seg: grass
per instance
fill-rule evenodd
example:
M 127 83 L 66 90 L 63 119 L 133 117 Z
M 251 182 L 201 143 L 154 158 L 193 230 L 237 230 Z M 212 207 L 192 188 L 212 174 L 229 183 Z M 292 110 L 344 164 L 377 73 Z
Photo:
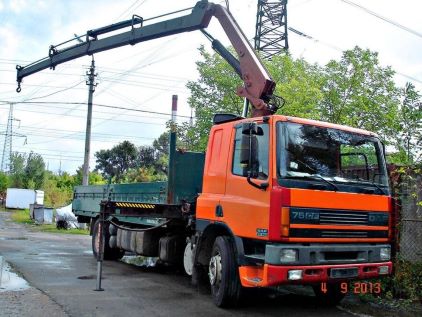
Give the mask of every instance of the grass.
M 75 229 L 75 228 L 64 230 L 66 229 L 57 229 L 55 225 L 53 224 L 44 224 L 39 226 L 38 226 L 42 232 L 54 233 L 69 234 L 80 234 L 87 235 L 89 234 L 89 230 L 85 229 Z
M 26 210 L 12 210 L 12 214 L 11 217 L 14 222 L 19 223 L 28 224 L 32 224 L 33 222 L 30 218 L 28 209 L 24 209 Z
M 24 224 L 31 225 L 32 228 L 38 231 L 49 233 L 72 234 L 77 234 L 88 235 L 90 230 L 82 229 L 67 229 L 69 230 L 61 229 L 57 229 L 55 224 L 42 224 L 38 225 L 34 223 L 34 221 L 30 218 L 28 209 L 22 210 L 10 210 L 0 209 L 0 211 L 7 211 L 12 212 L 11 217 L 14 222 Z

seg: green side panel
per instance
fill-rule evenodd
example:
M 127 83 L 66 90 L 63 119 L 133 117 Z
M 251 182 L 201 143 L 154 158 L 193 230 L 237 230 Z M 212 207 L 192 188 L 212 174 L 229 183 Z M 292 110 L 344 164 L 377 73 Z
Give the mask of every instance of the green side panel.
M 76 216 L 95 217 L 100 211 L 100 205 L 101 201 L 110 199 L 111 201 L 166 204 L 179 204 L 183 201 L 193 203 L 198 195 L 202 190 L 203 171 L 204 167 L 205 157 L 204 153 L 174 151 L 172 162 L 169 171 L 169 183 L 163 182 L 120 184 L 102 185 L 76 186 L 74 192 L 74 198 L 72 204 L 72 208 Z M 127 222 L 146 224 L 150 220 L 142 219 L 127 219 Z M 170 201 L 168 200 L 169 195 Z
M 195 199 L 202 190 L 203 173 L 205 160 L 205 153 L 189 152 L 184 152 L 176 151 L 174 158 L 174 188 L 169 187 L 169 191 L 172 191 L 173 195 L 172 203 L 179 204 L 183 200 L 190 202 L 195 202 Z
M 161 204 L 166 203 L 167 191 L 167 182 L 154 182 L 148 183 L 143 183 L 121 184 L 102 185 L 76 186 L 74 192 L 74 198 L 72 204 L 72 209 L 76 215 L 92 217 L 94 215 L 100 212 L 100 202 L 109 198 L 113 201 L 128 202 L 161 203 Z M 109 195 L 108 194 L 108 186 L 110 186 Z

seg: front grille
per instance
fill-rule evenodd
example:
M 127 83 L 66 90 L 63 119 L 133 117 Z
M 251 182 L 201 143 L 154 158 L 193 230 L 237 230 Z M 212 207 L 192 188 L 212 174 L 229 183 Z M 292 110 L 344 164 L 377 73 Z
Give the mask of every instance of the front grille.
M 357 239 L 368 238 L 388 238 L 388 231 L 384 228 L 388 226 L 389 216 L 388 212 L 360 211 L 323 209 L 313 208 L 300 208 L 294 207 L 290 209 L 290 237 L 317 238 L 353 238 Z M 359 226 L 365 226 L 366 228 L 353 229 Z M 320 225 L 325 227 L 321 228 L 316 228 Z M 384 227 L 377 230 L 370 229 L 379 229 L 375 227 Z
M 388 226 L 388 212 L 353 211 L 349 210 L 335 210 L 311 208 L 290 208 L 290 224 L 308 224 L 331 225 L 346 225 L 351 226 L 355 225 L 376 226 Z
M 368 213 L 364 212 L 353 213 L 349 213 L 342 211 L 333 211 L 329 212 L 319 212 L 319 220 L 320 220 L 319 224 L 336 224 L 357 225 L 368 225 Z

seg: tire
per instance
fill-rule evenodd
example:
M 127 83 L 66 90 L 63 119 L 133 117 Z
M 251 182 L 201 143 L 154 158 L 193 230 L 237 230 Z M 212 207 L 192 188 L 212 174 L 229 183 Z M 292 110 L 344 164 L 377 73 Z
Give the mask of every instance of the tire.
M 103 238 L 104 252 L 104 260 L 117 260 L 121 259 L 124 255 L 125 251 L 118 248 L 110 248 L 109 243 L 110 239 L 109 226 L 110 225 L 108 222 L 104 222 Z M 94 258 L 98 258 L 99 241 L 100 235 L 100 229 L 101 223 L 100 219 L 97 219 L 94 224 L 92 235 L 92 249 Z
M 315 295 L 317 299 L 317 304 L 321 306 L 330 307 L 338 305 L 342 300 L 345 296 L 345 294 L 341 292 L 341 290 L 340 283 L 327 283 L 326 286 L 326 293 L 322 292 L 321 287 L 320 285 L 314 285 L 313 288 Z
M 241 287 L 235 256 L 234 248 L 229 237 L 225 236 L 220 236 L 216 238 L 213 246 L 208 270 L 208 274 L 211 287 L 211 292 L 213 300 L 216 306 L 221 307 L 232 307 L 237 305 L 240 299 Z

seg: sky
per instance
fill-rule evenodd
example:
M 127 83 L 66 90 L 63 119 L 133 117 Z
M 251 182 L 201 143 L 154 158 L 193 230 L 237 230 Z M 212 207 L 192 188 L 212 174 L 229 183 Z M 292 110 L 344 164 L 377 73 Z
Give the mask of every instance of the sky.
M 81 0 L 0 0 L 0 133 L 5 132 L 11 101 L 14 109 L 13 131 L 26 137 L 13 137 L 13 150 L 22 153 L 34 152 L 43 155 L 49 170 L 54 172 L 65 171 L 72 173 L 83 164 L 88 90 L 86 83 L 86 74 L 92 57 L 86 56 L 57 66 L 55 70 L 48 69 L 25 78 L 22 84 L 22 93 L 16 93 L 16 64 L 24 66 L 48 55 L 49 46 L 58 44 L 83 34 L 90 30 L 131 18 L 134 13 L 146 19 L 166 13 L 194 6 L 196 0 L 120 0 L 92 0 L 88 2 Z M 125 140 L 129 140 L 138 146 L 151 144 L 165 129 L 165 124 L 170 118 L 172 95 L 178 95 L 179 101 L 178 123 L 191 119 L 191 111 L 187 103 L 189 92 L 186 88 L 187 81 L 199 78 L 194 62 L 200 59 L 198 49 L 201 44 L 211 51 L 211 45 L 201 32 L 196 31 L 177 35 L 95 54 L 97 85 L 94 95 L 90 169 L 95 166 L 94 152 L 107 149 Z M 415 0 L 392 1 L 387 0 L 288 0 L 288 26 L 307 34 L 308 38 L 289 32 L 288 36 L 290 51 L 293 57 L 322 65 L 333 59 L 339 60 L 343 50 L 350 49 L 357 45 L 378 52 L 381 66 L 391 66 L 397 73 L 395 80 L 400 87 L 410 80 L 422 92 L 422 21 L 420 17 L 422 2 Z M 253 38 L 255 31 L 257 0 L 229 0 L 229 9 L 249 39 Z M 228 41 L 217 22 L 212 21 L 207 31 L 227 45 Z M 0 134 L 0 159 L 3 152 L 4 135 Z

